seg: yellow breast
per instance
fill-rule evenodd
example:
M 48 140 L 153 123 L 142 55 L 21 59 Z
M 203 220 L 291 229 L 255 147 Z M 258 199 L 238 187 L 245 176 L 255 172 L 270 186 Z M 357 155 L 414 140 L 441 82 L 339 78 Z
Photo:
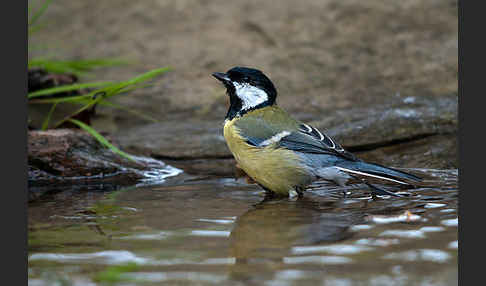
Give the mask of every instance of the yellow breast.
M 238 128 L 234 125 L 235 119 L 231 121 L 227 121 L 224 126 L 224 137 L 229 148 L 238 163 L 239 167 L 245 171 L 247 175 L 265 187 L 281 195 L 285 195 L 296 186 L 304 186 L 310 183 L 311 179 L 304 167 L 300 163 L 300 159 L 294 152 L 280 148 L 275 148 L 275 145 L 269 145 L 263 148 L 253 146 L 248 144 L 240 134 Z

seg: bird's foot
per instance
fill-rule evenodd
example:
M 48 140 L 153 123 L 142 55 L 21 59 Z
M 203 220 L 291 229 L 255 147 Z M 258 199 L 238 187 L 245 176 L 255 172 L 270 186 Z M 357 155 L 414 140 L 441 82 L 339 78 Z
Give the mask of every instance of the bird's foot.
M 299 197 L 300 197 L 298 192 L 295 190 L 289 190 L 288 195 L 289 193 L 289 199 L 294 200 L 298 198 Z
M 298 198 L 303 198 L 305 189 L 304 187 L 295 187 L 295 191 L 297 194 Z

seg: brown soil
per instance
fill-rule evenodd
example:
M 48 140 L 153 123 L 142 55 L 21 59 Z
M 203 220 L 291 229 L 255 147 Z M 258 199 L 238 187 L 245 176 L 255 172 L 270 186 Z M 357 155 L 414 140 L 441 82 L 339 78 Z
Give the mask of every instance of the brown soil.
M 278 102 L 298 117 L 316 120 L 326 116 L 326 109 L 371 106 L 399 93 L 403 96 L 439 96 L 457 91 L 458 51 L 458 24 L 457 1 L 432 0 L 388 1 L 325 1 L 321 0 L 307 1 L 194 1 L 132 1 L 128 0 L 110 1 L 84 0 L 80 1 L 53 1 L 43 18 L 47 26 L 32 37 L 30 43 L 48 45 L 46 49 L 33 51 L 31 55 L 50 54 L 62 59 L 82 59 L 113 57 L 135 60 L 135 65 L 98 70 L 93 77 L 84 80 L 123 80 L 156 67 L 170 66 L 174 69 L 162 77 L 156 87 L 136 92 L 137 96 L 120 97 L 117 101 L 146 112 L 159 119 L 184 118 L 188 115 L 215 119 L 224 117 L 227 103 L 223 87 L 209 75 L 216 71 L 225 71 L 237 64 L 261 69 L 274 81 L 280 94 Z M 112 131 L 129 126 L 145 123 L 124 112 L 106 110 L 98 120 L 98 128 Z

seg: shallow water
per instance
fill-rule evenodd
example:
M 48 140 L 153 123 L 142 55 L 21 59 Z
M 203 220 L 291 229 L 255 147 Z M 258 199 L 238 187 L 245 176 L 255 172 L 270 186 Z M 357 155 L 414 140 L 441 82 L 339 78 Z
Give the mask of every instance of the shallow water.
M 309 190 L 302 199 L 265 200 L 257 186 L 227 178 L 203 179 L 182 174 L 159 185 L 118 188 L 104 185 L 95 185 L 47 191 L 30 200 L 28 210 L 28 261 L 29 285 L 317 285 L 457 285 L 458 221 L 457 205 L 458 199 L 457 170 L 421 170 L 414 170 L 427 174 L 431 187 L 410 190 L 405 198 L 383 197 L 373 200 L 364 186 L 354 186 L 343 199 L 342 190 L 329 186 L 323 186 Z

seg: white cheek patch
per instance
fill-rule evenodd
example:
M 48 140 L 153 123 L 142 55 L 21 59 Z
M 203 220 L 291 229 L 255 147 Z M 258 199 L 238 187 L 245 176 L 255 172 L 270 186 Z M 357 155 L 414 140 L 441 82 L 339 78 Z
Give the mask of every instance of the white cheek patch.
M 259 144 L 259 146 L 264 146 L 271 145 L 271 144 L 279 142 L 281 139 L 291 134 L 289 131 L 283 131 L 279 133 L 264 141 Z
M 237 96 L 241 99 L 242 103 L 242 110 L 246 110 L 254 107 L 267 101 L 268 101 L 268 97 L 267 93 L 263 90 L 249 84 L 233 82 L 235 88 L 235 92 Z

